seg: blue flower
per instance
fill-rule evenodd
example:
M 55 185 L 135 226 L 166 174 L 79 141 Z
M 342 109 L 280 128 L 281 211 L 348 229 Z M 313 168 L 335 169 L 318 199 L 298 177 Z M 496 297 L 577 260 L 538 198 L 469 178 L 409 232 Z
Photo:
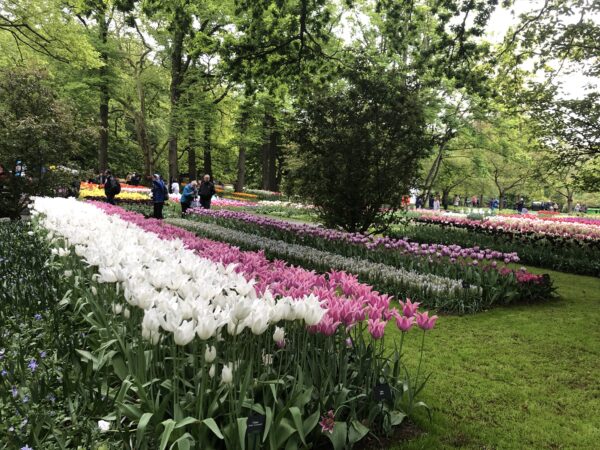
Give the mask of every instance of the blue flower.
M 8 373 L 4 368 L 0 373 L 3 377 L 7 375 Z
M 35 372 L 36 369 L 38 365 L 36 359 L 34 358 L 33 357 L 28 365 L 28 367 L 32 370 L 30 371 Z
M 18 393 L 18 389 L 14 386 L 12 388 L 12 394 L 13 398 L 16 397 L 17 397 Z
M 34 315 L 34 319 L 36 320 L 40 320 L 42 319 L 42 315 L 38 313 Z
M 39 353 L 41 358 L 45 358 L 47 355 L 48 354 L 44 351 L 40 351 L 40 353 Z
M 28 403 L 29 401 L 29 396 L 25 395 L 23 398 L 22 402 L 24 403 Z

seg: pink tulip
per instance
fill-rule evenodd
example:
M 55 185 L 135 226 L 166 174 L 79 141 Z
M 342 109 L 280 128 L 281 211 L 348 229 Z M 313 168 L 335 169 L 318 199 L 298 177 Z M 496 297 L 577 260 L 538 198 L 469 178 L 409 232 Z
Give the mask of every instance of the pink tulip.
M 402 316 L 398 315 L 397 317 L 396 315 L 396 322 L 397 326 L 402 332 L 406 332 L 412 328 L 412 327 L 415 322 L 415 321 L 414 317 L 410 317 Z
M 374 339 L 381 339 L 384 334 L 386 323 L 385 321 L 378 319 L 368 319 L 368 329 L 370 333 Z
M 422 313 L 417 313 L 416 316 L 416 320 L 417 326 L 424 330 L 424 331 L 432 329 L 435 325 L 436 321 L 438 318 L 437 314 L 431 317 L 429 317 L 429 312 L 426 312 Z
M 409 318 L 414 316 L 417 313 L 420 302 L 414 302 L 414 303 L 408 298 L 407 298 L 405 303 L 399 300 L 399 304 L 403 307 L 402 308 L 403 315 Z

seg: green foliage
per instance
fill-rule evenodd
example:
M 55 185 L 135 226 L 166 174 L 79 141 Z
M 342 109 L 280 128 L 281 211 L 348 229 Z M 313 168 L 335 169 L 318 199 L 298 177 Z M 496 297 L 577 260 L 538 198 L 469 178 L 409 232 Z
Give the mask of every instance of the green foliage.
M 400 207 L 402 200 L 414 179 L 420 160 L 427 152 L 424 142 L 424 119 L 419 96 L 415 86 L 397 72 L 376 66 L 372 62 L 360 58 L 353 62 L 356 70 L 342 72 L 340 81 L 337 86 L 316 91 L 302 100 L 297 132 L 299 145 L 299 156 L 304 161 L 295 175 L 299 179 L 300 193 L 316 206 L 323 221 L 327 226 L 343 228 L 350 231 L 366 231 L 372 224 L 385 225 L 388 215 L 380 211 L 384 206 L 393 211 Z

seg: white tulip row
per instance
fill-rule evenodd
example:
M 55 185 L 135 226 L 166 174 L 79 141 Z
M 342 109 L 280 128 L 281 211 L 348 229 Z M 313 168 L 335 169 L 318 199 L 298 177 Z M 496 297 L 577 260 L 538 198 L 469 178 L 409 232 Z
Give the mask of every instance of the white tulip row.
M 268 291 L 259 299 L 251 281 L 234 271 L 235 265 L 225 266 L 197 256 L 193 251 L 186 249 L 180 240 L 165 240 L 117 217 L 106 214 L 94 206 L 71 199 L 35 198 L 34 214 L 40 214 L 40 224 L 52 234 L 62 237 L 88 265 L 97 267 L 99 282 L 119 283 L 123 289 L 127 302 L 144 310 L 142 335 L 156 344 L 162 332 L 173 333 L 175 342 L 181 346 L 192 341 L 196 335 L 203 341 L 221 335 L 221 330 L 225 328 L 230 335 L 239 334 L 247 327 L 256 335 L 266 332 L 270 325 L 283 321 L 303 320 L 306 325 L 316 325 L 326 312 L 318 298 L 312 295 L 297 300 L 287 297 L 277 299 Z

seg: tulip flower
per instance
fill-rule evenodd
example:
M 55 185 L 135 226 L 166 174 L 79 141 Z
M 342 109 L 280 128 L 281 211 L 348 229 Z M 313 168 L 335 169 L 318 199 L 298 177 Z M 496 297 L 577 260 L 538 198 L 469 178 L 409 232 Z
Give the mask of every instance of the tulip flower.
M 412 327 L 415 322 L 415 321 L 414 317 L 409 317 L 397 315 L 396 318 L 396 322 L 398 329 L 399 329 L 403 332 L 407 332 Z
M 384 334 L 386 322 L 382 320 L 378 319 L 368 319 L 368 329 L 371 335 L 375 339 L 381 339 Z
M 280 348 L 282 348 L 285 344 L 285 333 L 284 329 L 276 326 L 273 335 L 273 339 Z
M 233 374 L 231 366 L 230 368 L 231 362 L 230 365 L 227 365 L 223 366 L 221 377 L 221 383 L 225 384 L 229 384 L 232 383 L 233 379 Z
M 183 321 L 183 323 L 175 330 L 174 335 L 174 342 L 178 345 L 186 345 L 192 341 L 195 335 L 194 324 L 192 321 Z
M 417 313 L 416 318 L 416 320 L 417 326 L 424 330 L 424 331 L 432 329 L 434 326 L 438 317 L 437 315 L 430 317 L 428 312 L 423 312 L 425 313 Z
M 207 344 L 204 357 L 206 362 L 208 363 L 212 363 L 216 358 L 216 349 L 214 346 L 210 346 L 210 348 Z
M 215 364 L 212 364 L 209 370 L 208 374 L 211 379 L 214 378 L 216 369 Z
M 412 317 L 417 313 L 418 307 L 421 304 L 418 302 L 411 302 L 411 300 L 407 298 L 406 302 L 399 301 L 399 303 L 402 307 L 403 315 L 408 318 Z

